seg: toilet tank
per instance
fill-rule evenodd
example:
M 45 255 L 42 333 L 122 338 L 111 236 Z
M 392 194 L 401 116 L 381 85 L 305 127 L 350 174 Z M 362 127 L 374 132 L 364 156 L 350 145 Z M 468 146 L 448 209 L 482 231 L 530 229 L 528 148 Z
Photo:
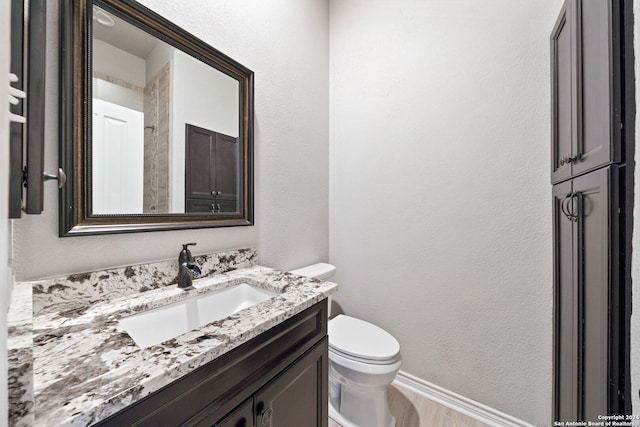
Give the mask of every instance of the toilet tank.
M 335 272 L 336 268 L 334 265 L 326 263 L 318 263 L 304 267 L 291 271 L 291 273 L 307 277 L 323 280 L 327 279 L 333 276 Z
M 334 265 L 326 263 L 318 263 L 304 267 L 291 271 L 292 274 L 323 280 L 327 279 L 333 276 L 335 272 L 336 268 Z M 328 317 L 330 317 L 332 313 L 332 298 L 330 295 L 328 298 Z

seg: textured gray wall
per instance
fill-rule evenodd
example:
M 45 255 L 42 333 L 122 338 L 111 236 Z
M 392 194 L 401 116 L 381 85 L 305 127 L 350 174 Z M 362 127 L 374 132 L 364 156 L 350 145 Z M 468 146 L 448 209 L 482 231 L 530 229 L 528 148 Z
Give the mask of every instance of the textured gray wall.
M 288 268 L 328 258 L 328 5 L 325 1 L 299 0 L 292 2 L 283 0 L 215 1 L 144 0 L 144 4 L 243 64 L 255 72 L 255 158 L 255 192 L 256 226 L 244 227 L 65 238 L 58 238 L 58 197 L 55 182 L 45 184 L 45 212 L 39 216 L 29 216 L 15 223 L 14 254 L 16 271 L 20 280 L 41 278 L 76 272 L 176 257 L 183 242 L 198 242 L 194 254 L 248 246 L 257 247 L 261 264 L 282 268 Z M 48 28 L 46 107 L 46 170 L 57 169 L 58 130 L 58 1 L 49 1 Z
M 562 2 L 558 0 L 423 1 L 339 0 L 330 1 L 330 87 L 330 259 L 338 268 L 335 280 L 341 286 L 335 299 L 347 313 L 374 322 L 399 338 L 406 372 L 534 424 L 549 425 L 551 420 L 552 338 L 552 232 L 549 176 L 550 126 L 549 36 Z

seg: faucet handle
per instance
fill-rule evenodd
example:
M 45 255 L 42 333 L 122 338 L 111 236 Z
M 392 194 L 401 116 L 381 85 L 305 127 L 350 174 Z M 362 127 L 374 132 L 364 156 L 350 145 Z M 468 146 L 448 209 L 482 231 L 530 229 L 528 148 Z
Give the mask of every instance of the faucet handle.
M 192 261 L 192 257 L 191 253 L 188 248 L 188 246 L 193 246 L 197 244 L 195 243 L 187 243 L 182 245 L 183 249 L 181 250 L 178 258 L 178 262 L 181 263 L 187 263 Z

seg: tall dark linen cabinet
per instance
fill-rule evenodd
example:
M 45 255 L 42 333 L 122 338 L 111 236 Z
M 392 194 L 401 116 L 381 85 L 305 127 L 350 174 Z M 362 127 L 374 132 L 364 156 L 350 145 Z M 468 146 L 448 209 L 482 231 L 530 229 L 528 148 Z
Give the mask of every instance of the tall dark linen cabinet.
M 240 173 L 239 159 L 241 158 L 240 145 L 237 138 L 186 123 L 185 186 L 185 213 L 196 213 L 207 212 L 220 214 L 229 213 L 237 213 L 241 211 L 239 204 L 239 184 L 238 177 Z
M 551 35 L 552 144 L 551 162 L 554 244 L 554 371 L 553 417 L 555 421 L 599 421 L 598 416 L 630 413 L 628 328 L 630 312 L 630 211 L 632 203 L 633 151 L 635 96 L 633 90 L 632 5 L 630 0 L 566 0 Z

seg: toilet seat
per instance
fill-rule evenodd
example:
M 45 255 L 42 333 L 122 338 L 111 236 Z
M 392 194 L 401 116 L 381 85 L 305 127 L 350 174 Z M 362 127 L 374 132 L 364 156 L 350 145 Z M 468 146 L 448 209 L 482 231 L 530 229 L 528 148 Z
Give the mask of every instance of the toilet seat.
M 340 352 L 330 348 L 329 351 L 329 360 L 336 369 L 340 370 L 344 368 L 363 374 L 377 376 L 382 376 L 394 373 L 394 375 L 400 368 L 402 364 L 402 361 L 399 355 L 395 358 L 384 363 L 371 363 L 365 360 L 349 357 Z
M 377 326 L 362 320 L 341 314 L 330 320 L 328 325 L 329 333 L 329 349 L 343 358 L 357 362 L 378 365 L 386 365 L 393 364 L 398 361 L 400 348 L 398 341 L 390 334 Z

